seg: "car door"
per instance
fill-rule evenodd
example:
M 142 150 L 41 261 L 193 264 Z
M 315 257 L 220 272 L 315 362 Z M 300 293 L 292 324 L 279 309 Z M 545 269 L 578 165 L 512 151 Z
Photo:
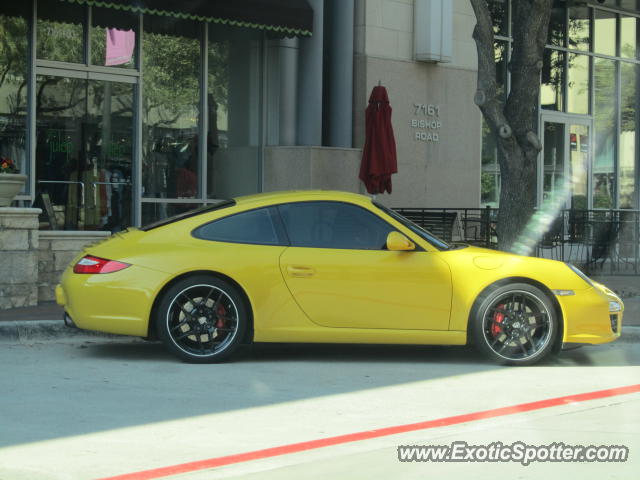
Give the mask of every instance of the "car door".
M 354 204 L 328 201 L 287 203 L 278 207 L 291 245 L 280 256 L 280 269 L 288 287 L 299 306 L 314 323 L 329 327 L 447 330 L 451 304 L 451 274 L 448 266 L 435 251 L 426 251 L 420 248 L 415 251 L 402 252 L 386 250 L 386 235 L 396 229 L 374 213 Z

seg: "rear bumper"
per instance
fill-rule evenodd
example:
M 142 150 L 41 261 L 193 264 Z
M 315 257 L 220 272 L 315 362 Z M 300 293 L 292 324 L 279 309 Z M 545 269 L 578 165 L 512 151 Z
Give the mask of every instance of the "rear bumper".
M 63 275 L 61 282 L 56 288 L 56 302 L 65 308 L 65 324 L 72 327 L 108 333 L 147 337 L 150 314 L 153 302 L 165 278 L 161 273 L 138 267 L 131 267 L 124 270 L 108 274 L 76 274 L 68 268 Z

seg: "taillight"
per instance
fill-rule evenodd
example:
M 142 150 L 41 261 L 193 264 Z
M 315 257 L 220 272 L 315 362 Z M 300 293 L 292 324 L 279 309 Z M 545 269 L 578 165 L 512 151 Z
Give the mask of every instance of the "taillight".
M 76 263 L 73 269 L 74 273 L 83 274 L 91 274 L 110 273 L 120 271 L 132 265 L 129 264 L 87 255 Z

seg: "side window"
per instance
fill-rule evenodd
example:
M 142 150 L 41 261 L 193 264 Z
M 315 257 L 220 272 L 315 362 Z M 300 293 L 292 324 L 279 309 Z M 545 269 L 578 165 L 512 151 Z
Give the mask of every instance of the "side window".
M 214 241 L 251 244 L 280 245 L 284 243 L 279 240 L 273 216 L 275 212 L 268 208 L 262 208 L 229 216 L 209 223 L 201 226 L 194 230 L 193 235 L 197 238 Z
M 386 236 L 395 229 L 383 220 L 372 213 L 358 206 L 339 202 L 301 202 L 281 205 L 278 207 L 292 246 L 306 247 L 369 250 L 380 250 L 386 247 Z

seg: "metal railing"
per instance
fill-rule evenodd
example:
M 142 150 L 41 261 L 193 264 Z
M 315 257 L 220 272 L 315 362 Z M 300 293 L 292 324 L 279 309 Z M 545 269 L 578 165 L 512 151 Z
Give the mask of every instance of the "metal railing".
M 543 232 L 532 253 L 535 256 L 570 262 L 591 274 L 640 275 L 640 210 L 572 210 L 568 209 L 561 211 L 552 223 L 548 231 Z M 395 208 L 397 212 L 447 241 L 458 241 L 488 248 L 497 248 L 498 242 L 497 227 L 498 209 L 488 207 L 484 208 Z

